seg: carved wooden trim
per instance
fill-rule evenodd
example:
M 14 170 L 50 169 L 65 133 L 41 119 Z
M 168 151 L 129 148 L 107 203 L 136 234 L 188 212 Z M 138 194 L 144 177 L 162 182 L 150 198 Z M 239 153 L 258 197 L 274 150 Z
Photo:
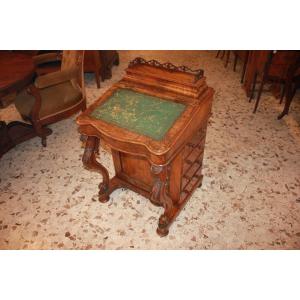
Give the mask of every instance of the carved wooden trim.
M 158 175 L 162 172 L 163 168 L 162 166 L 152 165 L 151 167 L 151 171 L 154 176 L 155 176 L 154 183 L 152 190 L 150 199 L 152 203 L 158 206 L 162 206 L 162 204 L 160 194 L 161 194 L 164 183 L 163 183 Z
M 180 66 L 176 66 L 169 62 L 163 63 L 158 62 L 160 61 L 154 60 L 150 60 L 148 61 L 142 58 L 142 57 L 138 57 L 136 58 L 130 62 L 128 67 L 131 67 L 138 64 L 153 66 L 158 68 L 165 69 L 172 71 L 182 72 L 189 73 L 195 76 L 197 80 L 203 77 L 204 73 L 205 72 L 201 69 L 199 69 L 193 70 L 184 65 Z
M 103 177 L 103 181 L 99 184 L 99 201 L 102 202 L 107 202 L 109 199 L 109 174 L 106 168 L 96 160 L 96 153 L 98 153 L 99 143 L 99 139 L 95 137 L 91 136 L 88 136 L 86 143 L 84 154 L 82 160 L 84 165 L 87 169 L 92 170 L 99 172 L 102 176 Z
M 164 207 L 164 213 L 160 216 L 158 224 L 157 232 L 160 236 L 164 236 L 168 234 L 170 225 L 172 221 L 172 213 L 174 209 L 173 202 L 171 198 L 167 193 L 169 185 L 169 174 L 170 170 L 169 166 L 165 166 L 151 165 L 151 171 L 155 178 L 155 179 L 151 194 L 150 199 L 153 204 L 159 205 Z

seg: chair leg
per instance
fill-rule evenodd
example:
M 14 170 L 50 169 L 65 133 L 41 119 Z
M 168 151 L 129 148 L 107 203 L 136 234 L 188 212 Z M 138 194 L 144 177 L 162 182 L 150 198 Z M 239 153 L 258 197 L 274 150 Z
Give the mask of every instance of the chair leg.
M 43 129 L 40 123 L 36 122 L 32 122 L 33 127 L 37 134 L 41 139 L 41 143 L 43 147 L 46 147 L 47 145 L 47 136 L 43 130 Z
M 255 73 L 254 76 L 252 86 L 251 94 L 249 99 L 249 103 L 250 103 L 254 96 L 255 89 L 257 77 L 257 73 Z
M 219 55 L 221 51 L 221 50 L 218 50 L 217 53 L 216 57 L 217 59 Z
M 253 112 L 254 113 L 255 113 L 259 104 L 261 96 L 262 91 L 264 86 L 265 80 L 264 76 L 262 79 L 262 80 L 258 93 L 257 98 Z
M 46 147 L 47 145 L 47 137 L 46 136 L 42 136 L 41 141 L 43 147 Z
M 100 75 L 99 70 L 95 70 L 95 74 L 94 72 L 97 86 L 98 90 L 100 87 Z
M 249 56 L 249 51 L 247 51 L 246 57 L 244 61 L 242 73 L 241 82 L 242 84 L 244 81 L 244 79 L 247 65 Z
M 38 133 L 41 139 L 41 143 L 43 147 L 46 147 L 47 145 L 47 136 L 43 133 L 42 126 L 40 130 Z
M 286 84 L 284 84 L 282 88 L 280 99 L 280 104 L 282 104 L 285 94 L 286 88 Z
M 246 70 L 247 62 L 244 62 L 243 67 L 241 81 L 242 84 L 244 81 L 244 79 Z
M 282 112 L 278 115 L 277 119 L 281 119 L 284 116 L 288 114 L 290 106 L 296 92 L 296 85 L 293 90 L 292 85 L 292 83 L 287 83 L 286 90 L 286 97 L 284 108 Z
M 259 104 L 259 103 L 263 89 L 264 85 L 267 80 L 270 67 L 272 62 L 273 56 L 275 52 L 274 51 L 270 51 L 268 55 L 268 57 L 264 67 L 261 84 L 258 93 L 257 98 L 253 112 L 254 113 L 255 113 Z
M 120 62 L 119 54 L 117 52 L 117 56 L 115 60 L 114 59 L 114 64 L 115 66 L 119 66 Z
M 222 50 L 222 54 L 221 59 L 223 59 L 226 51 L 224 50 Z
M 233 70 L 235 73 L 236 69 L 236 68 L 238 57 L 235 53 L 234 63 Z
M 229 62 L 230 56 L 230 50 L 228 50 L 227 53 L 226 57 L 225 68 L 227 68 Z

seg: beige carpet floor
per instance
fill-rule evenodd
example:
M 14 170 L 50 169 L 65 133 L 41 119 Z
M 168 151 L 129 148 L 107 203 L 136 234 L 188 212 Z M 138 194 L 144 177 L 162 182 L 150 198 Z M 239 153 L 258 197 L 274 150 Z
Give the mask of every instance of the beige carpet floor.
M 288 116 L 279 121 L 275 118 L 283 108 L 268 90 L 263 94 L 257 114 L 252 114 L 253 103 L 249 104 L 240 83 L 241 64 L 235 74 L 232 70 L 232 62 L 226 70 L 223 62 L 215 57 L 216 52 L 210 51 L 120 51 L 120 66 L 114 67 L 112 79 L 101 83 L 101 88 L 97 89 L 92 75 L 86 75 L 86 87 L 89 104 L 93 103 L 104 91 L 121 78 L 129 61 L 137 56 L 171 62 L 177 65 L 185 64 L 191 68 L 203 68 L 209 85 L 216 90 L 213 106 L 213 115 L 209 124 L 204 161 L 204 179 L 202 188 L 196 191 L 171 228 L 168 237 L 160 238 L 155 232 L 162 209 L 155 207 L 146 199 L 132 191 L 119 189 L 112 194 L 110 203 L 102 204 L 97 201 L 98 184 L 102 176 L 84 169 L 81 160 L 83 151 L 74 117 L 52 125 L 53 134 L 49 137 L 47 149 L 42 147 L 38 137 L 26 142 L 13 149 L 0 160 L 0 249 L 300 249 L 300 96 L 298 92 Z M 100 160 L 113 176 L 113 167 L 109 149 L 101 147 Z M 9 108 L 0 111 L 0 119 L 8 121 L 20 118 L 12 104 Z

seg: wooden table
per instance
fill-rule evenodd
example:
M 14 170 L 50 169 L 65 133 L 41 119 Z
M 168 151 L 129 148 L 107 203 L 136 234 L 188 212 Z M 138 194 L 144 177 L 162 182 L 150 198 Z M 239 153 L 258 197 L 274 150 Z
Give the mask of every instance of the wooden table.
M 83 161 L 85 167 L 98 172 L 102 175 L 103 179 L 99 186 L 99 201 L 104 202 L 109 201 L 109 196 L 115 189 L 123 187 L 128 188 L 146 197 L 154 204 L 164 208 L 164 212 L 159 219 L 157 232 L 161 237 L 168 234 L 170 226 L 194 191 L 202 184 L 202 176 L 201 172 L 207 124 L 210 115 L 214 89 L 207 87 L 202 70 L 193 71 L 185 67 L 176 67 L 171 64 L 161 64 L 154 60 L 148 62 L 139 57 L 130 63 L 125 76 L 121 81 L 114 85 L 91 106 L 77 118 L 80 133 L 87 137 Z M 100 139 L 104 140 L 111 148 L 116 175 L 110 179 L 107 169 L 96 160 Z
M 13 93 L 16 93 L 24 88 L 32 82 L 35 75 L 35 68 L 31 56 L 25 54 L 13 53 L 6 51 L 0 51 L 0 109 L 6 106 L 4 98 Z M 22 122 L 16 121 L 7 124 L 3 121 L 0 121 L 0 157 L 9 150 L 18 144 L 31 138 L 37 136 L 31 125 Z M 45 129 L 48 136 L 51 132 L 51 129 Z

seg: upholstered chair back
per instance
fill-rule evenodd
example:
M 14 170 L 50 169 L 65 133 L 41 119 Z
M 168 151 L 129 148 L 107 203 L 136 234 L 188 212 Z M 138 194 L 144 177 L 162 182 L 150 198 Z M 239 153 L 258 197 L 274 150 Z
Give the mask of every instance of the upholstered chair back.
M 80 68 L 79 69 L 78 72 L 78 79 L 77 83 L 81 88 L 83 92 L 84 90 L 84 75 L 83 70 L 84 54 L 84 50 L 64 50 L 63 52 L 61 68 L 62 71 L 72 69 L 76 67 Z

